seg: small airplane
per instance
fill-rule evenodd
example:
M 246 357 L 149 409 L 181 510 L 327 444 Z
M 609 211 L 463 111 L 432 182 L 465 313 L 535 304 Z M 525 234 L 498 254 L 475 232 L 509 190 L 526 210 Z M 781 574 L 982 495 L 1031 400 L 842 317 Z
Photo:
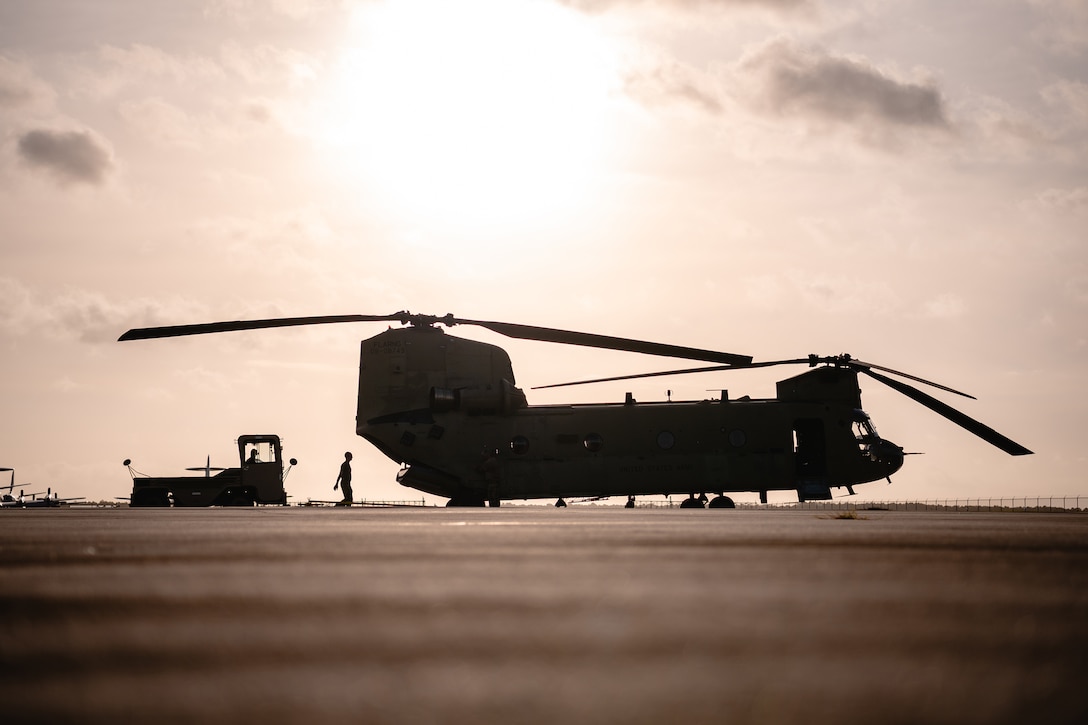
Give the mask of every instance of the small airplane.
M 57 494 L 48 487 L 46 492 L 37 492 L 27 495 L 21 490 L 18 497 L 14 497 L 13 493 L 14 485 L 14 469 L 6 467 L 0 467 L 0 471 L 6 471 L 11 473 L 7 493 L 0 495 L 0 508 L 44 508 L 59 507 L 74 501 L 84 500 L 84 497 L 59 498 Z
M 191 471 L 203 471 L 206 478 L 210 478 L 212 471 L 220 472 L 228 469 L 221 467 L 210 467 L 210 454 L 207 458 L 205 466 L 201 467 L 189 467 L 184 470 Z
M 19 501 L 13 496 L 14 478 L 14 469 L 6 467 L 0 467 L 0 471 L 11 472 L 11 480 L 10 480 L 7 492 L 0 495 L 0 508 L 12 508 L 19 507 Z

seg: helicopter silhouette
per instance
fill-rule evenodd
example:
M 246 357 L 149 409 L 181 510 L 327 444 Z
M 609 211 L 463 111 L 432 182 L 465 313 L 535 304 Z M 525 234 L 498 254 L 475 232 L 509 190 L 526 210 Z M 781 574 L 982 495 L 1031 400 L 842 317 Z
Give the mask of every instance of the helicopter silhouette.
M 860 374 L 884 384 L 1012 456 L 1033 452 L 980 422 L 898 378 L 903 378 L 968 398 L 974 397 L 922 378 L 842 355 L 756 362 L 750 356 L 654 342 L 520 324 L 401 312 L 388 315 L 348 315 L 245 320 L 131 329 L 118 339 L 125 341 L 307 325 L 359 322 L 401 323 L 361 342 L 356 433 L 402 467 L 396 477 L 401 485 L 446 498 L 452 506 L 498 506 L 504 500 L 549 499 L 627 497 L 629 507 L 636 496 L 687 494 L 683 507 L 734 507 L 728 493 L 757 492 L 764 503 L 769 491 L 796 491 L 799 501 L 832 499 L 831 488 L 844 488 L 853 495 L 855 485 L 889 478 L 904 464 L 904 448 L 880 436 L 861 403 Z M 709 366 L 564 383 L 574 385 L 658 376 L 806 364 L 811 370 L 777 382 L 777 396 L 769 399 L 730 398 L 724 389 L 720 399 L 639 403 L 629 393 L 624 403 L 530 405 L 523 390 L 517 387 L 509 355 L 501 347 L 448 334 L 439 326 L 474 325 L 511 338 L 623 351 L 713 363 Z

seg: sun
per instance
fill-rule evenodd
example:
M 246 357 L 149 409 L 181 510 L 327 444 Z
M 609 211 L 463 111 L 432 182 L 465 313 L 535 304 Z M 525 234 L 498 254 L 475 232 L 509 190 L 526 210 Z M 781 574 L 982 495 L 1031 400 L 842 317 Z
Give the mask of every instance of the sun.
M 376 193 L 395 211 L 417 217 L 472 223 L 524 221 L 576 207 L 596 180 L 607 141 L 606 112 L 616 81 L 614 55 L 605 36 L 595 31 L 588 19 L 553 2 L 534 0 L 392 0 L 359 5 L 352 19 L 350 47 L 344 50 L 320 111 L 320 136 L 348 178 Z

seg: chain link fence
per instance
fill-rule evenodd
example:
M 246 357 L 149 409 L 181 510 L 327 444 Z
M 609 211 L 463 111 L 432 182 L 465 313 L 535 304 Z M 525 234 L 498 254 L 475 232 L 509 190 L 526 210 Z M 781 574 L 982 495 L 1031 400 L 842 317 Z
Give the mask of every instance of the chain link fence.
M 1088 496 L 1038 496 L 1034 497 L 939 499 L 916 501 L 861 501 L 842 499 L 819 501 L 768 503 L 737 502 L 736 507 L 740 509 L 768 510 L 773 509 L 788 509 L 838 512 L 851 510 L 864 511 L 884 510 L 895 511 L 993 512 L 1075 512 L 1088 513 L 1084 507 L 1088 505 Z M 640 501 L 635 505 L 640 508 L 679 508 L 683 498 L 677 497 L 664 501 Z

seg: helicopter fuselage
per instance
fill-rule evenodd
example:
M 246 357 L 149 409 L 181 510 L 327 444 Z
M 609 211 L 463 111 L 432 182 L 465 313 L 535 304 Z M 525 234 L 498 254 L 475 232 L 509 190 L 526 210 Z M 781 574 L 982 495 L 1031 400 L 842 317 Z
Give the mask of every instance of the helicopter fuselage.
M 831 498 L 831 489 L 887 478 L 903 464 L 902 449 L 878 437 L 862 407 L 856 371 L 826 365 L 779 382 L 776 399 L 730 399 L 724 390 L 720 399 L 642 403 L 630 398 L 618 403 L 532 406 L 516 386 L 509 356 L 499 347 L 446 334 L 438 328 L 421 326 L 388 330 L 361 343 L 357 433 L 403 467 L 397 479 L 405 486 L 467 504 L 521 499 L 752 492 L 795 490 L 801 500 Z

